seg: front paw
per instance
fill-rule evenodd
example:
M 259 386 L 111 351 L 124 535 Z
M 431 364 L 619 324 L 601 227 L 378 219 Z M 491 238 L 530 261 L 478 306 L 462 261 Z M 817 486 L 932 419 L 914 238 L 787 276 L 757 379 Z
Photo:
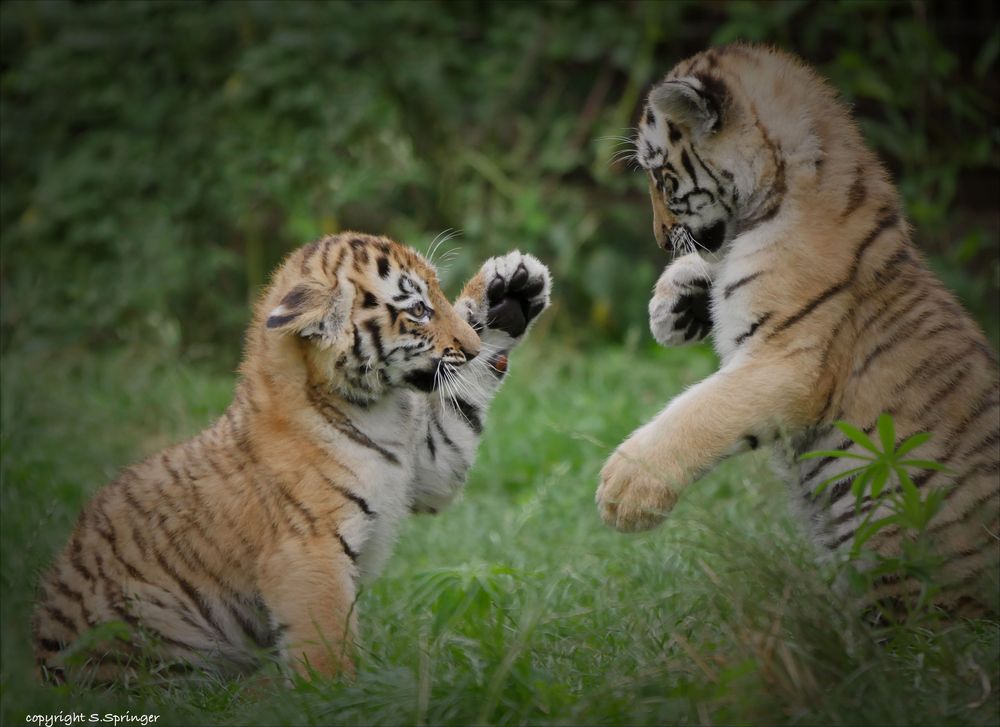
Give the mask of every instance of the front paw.
M 531 255 L 515 251 L 503 256 L 491 258 L 484 263 L 479 272 L 467 285 L 456 307 L 464 309 L 468 320 L 481 333 L 488 331 L 503 333 L 516 341 L 522 337 L 529 326 L 550 304 L 551 277 L 547 267 Z
M 596 496 L 599 512 L 605 524 L 622 532 L 636 532 L 650 529 L 662 523 L 677 501 L 677 493 L 651 469 L 650 459 L 643 456 L 641 450 L 632 443 L 626 442 L 613 453 L 601 471 L 601 480 Z
M 656 341 L 665 346 L 679 345 L 704 339 L 712 329 L 712 323 L 710 306 L 711 268 L 698 254 L 693 253 L 674 261 L 660 276 L 649 304 L 650 329 Z

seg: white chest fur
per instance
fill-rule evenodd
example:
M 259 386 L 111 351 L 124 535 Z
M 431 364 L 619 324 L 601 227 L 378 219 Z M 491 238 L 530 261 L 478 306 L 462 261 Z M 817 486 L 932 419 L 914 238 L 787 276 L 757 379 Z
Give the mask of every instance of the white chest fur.
M 358 434 L 352 438 L 337 430 L 325 433 L 335 448 L 335 457 L 347 466 L 353 475 L 343 486 L 366 503 L 370 512 L 366 513 L 354 507 L 339 524 L 339 532 L 351 549 L 358 554 L 357 567 L 364 580 L 376 577 L 391 553 L 401 521 L 410 511 L 412 482 L 416 459 L 415 448 L 419 433 L 426 430 L 426 402 L 414 392 L 397 391 L 366 408 L 354 408 L 349 411 L 350 421 Z
M 739 258 L 734 260 L 726 259 L 718 266 L 712 288 L 713 343 L 723 365 L 730 362 L 738 350 L 747 333 L 761 323 L 761 317 L 766 313 L 755 309 L 754 301 L 755 281 L 760 271 L 746 258 Z

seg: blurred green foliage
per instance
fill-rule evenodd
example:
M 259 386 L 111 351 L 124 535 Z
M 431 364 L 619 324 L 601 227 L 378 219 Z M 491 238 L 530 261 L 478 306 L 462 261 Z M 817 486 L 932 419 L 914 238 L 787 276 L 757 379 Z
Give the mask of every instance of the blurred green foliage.
M 460 229 L 459 252 L 445 279 L 452 290 L 485 256 L 518 246 L 533 251 L 551 265 L 557 282 L 558 326 L 582 339 L 637 337 L 644 329 L 648 290 L 665 259 L 652 243 L 644 179 L 611 160 L 634 120 L 643 91 L 680 59 L 711 44 L 737 39 L 764 40 L 799 53 L 831 78 L 860 115 L 863 128 L 898 179 L 919 238 L 935 265 L 997 338 L 998 265 L 996 75 L 1000 36 L 989 1 L 949 5 L 918 2 L 626 2 L 472 3 L 454 2 L 7 3 L 1 9 L 2 329 L 4 347 L 51 350 L 138 341 L 194 354 L 217 352 L 233 359 L 247 315 L 247 302 L 283 253 L 323 233 L 352 228 L 388 234 L 421 248 L 444 229 Z

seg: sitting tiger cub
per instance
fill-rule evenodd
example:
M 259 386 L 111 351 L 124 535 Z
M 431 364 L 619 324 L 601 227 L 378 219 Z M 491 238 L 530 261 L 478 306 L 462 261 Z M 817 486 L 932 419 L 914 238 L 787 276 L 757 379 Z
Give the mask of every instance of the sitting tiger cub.
M 125 679 L 140 654 L 171 665 L 239 672 L 255 668 L 263 651 L 273 648 L 300 673 L 328 675 L 351 671 L 350 645 L 356 630 L 355 599 L 360 578 L 373 578 L 387 557 L 401 519 L 410 511 L 436 513 L 460 492 L 480 438 L 487 407 L 507 369 L 507 356 L 549 302 L 549 271 L 534 257 L 516 252 L 486 261 L 452 306 L 442 293 L 433 267 L 420 254 L 389 239 L 349 233 L 322 239 L 289 254 L 258 303 L 249 334 L 234 401 L 215 424 L 185 443 L 167 449 L 130 468 L 93 498 L 81 515 L 68 544 L 42 582 L 33 625 L 37 661 L 48 678 Z M 66 662 L 66 651 L 84 631 L 111 620 L 131 626 L 131 638 L 112 639 L 88 650 L 89 660 L 81 667 Z
M 917 488 L 944 488 L 943 506 L 928 528 L 942 565 L 936 603 L 959 615 L 995 609 L 1000 540 L 1000 399 L 996 356 L 980 330 L 928 268 L 911 241 L 896 190 L 832 88 L 799 61 L 770 48 L 736 45 L 707 51 L 682 62 L 649 93 L 636 140 L 636 158 L 648 174 L 656 241 L 682 254 L 661 275 L 649 306 L 651 331 L 660 344 L 673 345 L 701 339 L 711 331 L 722 368 L 684 393 L 619 446 L 603 468 L 597 499 L 605 523 L 626 532 L 660 524 L 684 488 L 729 454 L 773 442 L 779 469 L 786 473 L 816 542 L 832 551 L 849 547 L 858 524 L 875 505 L 867 497 L 857 512 L 848 473 L 817 497 L 818 485 L 857 465 L 857 461 L 833 457 L 802 461 L 799 456 L 810 450 L 861 450 L 832 424 L 845 419 L 871 434 L 881 412 L 892 414 L 900 440 L 918 432 L 932 432 L 932 439 L 908 456 L 942 462 L 948 471 L 916 470 L 912 478 Z M 920 582 L 884 576 L 869 596 L 905 609 L 921 591 Z M 902 533 L 888 526 L 869 542 L 880 554 L 899 554 Z

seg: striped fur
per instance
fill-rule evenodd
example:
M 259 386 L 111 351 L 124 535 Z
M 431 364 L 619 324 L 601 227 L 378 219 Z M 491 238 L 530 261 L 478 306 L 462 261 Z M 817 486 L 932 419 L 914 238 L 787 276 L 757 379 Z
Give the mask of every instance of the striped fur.
M 257 305 L 233 402 L 217 422 L 187 442 L 169 448 L 124 471 L 85 507 L 65 548 L 41 582 L 33 625 L 38 665 L 47 677 L 103 680 L 126 679 L 141 658 L 160 664 L 242 672 L 255 668 L 261 655 L 274 650 L 299 672 L 329 675 L 351 670 L 350 646 L 356 631 L 355 597 L 360 579 L 373 577 L 388 556 L 400 521 L 410 511 L 436 513 L 459 493 L 474 457 L 488 405 L 501 382 L 509 351 L 522 339 L 529 323 L 549 304 L 549 272 L 535 258 L 515 252 L 486 262 L 452 307 L 440 289 L 434 269 L 419 254 L 388 239 L 344 233 L 309 244 L 287 257 Z M 107 636 L 74 661 L 66 653 L 89 628 L 117 620 L 129 626 L 130 636 Z
M 649 176 L 657 244 L 681 254 L 662 274 L 650 304 L 650 326 L 658 342 L 672 346 L 712 335 L 722 369 L 678 397 L 619 447 L 603 469 L 597 497 L 604 521 L 621 530 L 640 530 L 660 523 L 682 490 L 726 455 L 763 443 L 773 443 L 777 467 L 786 475 L 816 542 L 834 552 L 848 547 L 864 512 L 856 512 L 848 478 L 838 481 L 823 498 L 815 495 L 818 484 L 855 464 L 847 459 L 798 460 L 809 450 L 857 450 L 832 424 L 846 419 L 871 433 L 880 412 L 893 415 L 900 439 L 926 430 L 933 438 L 912 456 L 944 462 L 952 473 L 925 470 L 913 474 L 919 488 L 946 488 L 944 507 L 929 527 L 942 562 L 940 604 L 962 613 L 994 608 L 1000 555 L 1000 399 L 996 356 L 977 326 L 931 272 L 912 243 L 897 192 L 832 88 L 802 63 L 782 53 L 757 46 L 738 45 L 710 50 L 681 62 L 649 95 L 637 136 L 636 159 Z M 920 589 L 914 581 L 893 581 L 879 585 L 874 596 L 907 600 Z M 871 543 L 881 554 L 899 553 L 900 533 L 883 531 Z

